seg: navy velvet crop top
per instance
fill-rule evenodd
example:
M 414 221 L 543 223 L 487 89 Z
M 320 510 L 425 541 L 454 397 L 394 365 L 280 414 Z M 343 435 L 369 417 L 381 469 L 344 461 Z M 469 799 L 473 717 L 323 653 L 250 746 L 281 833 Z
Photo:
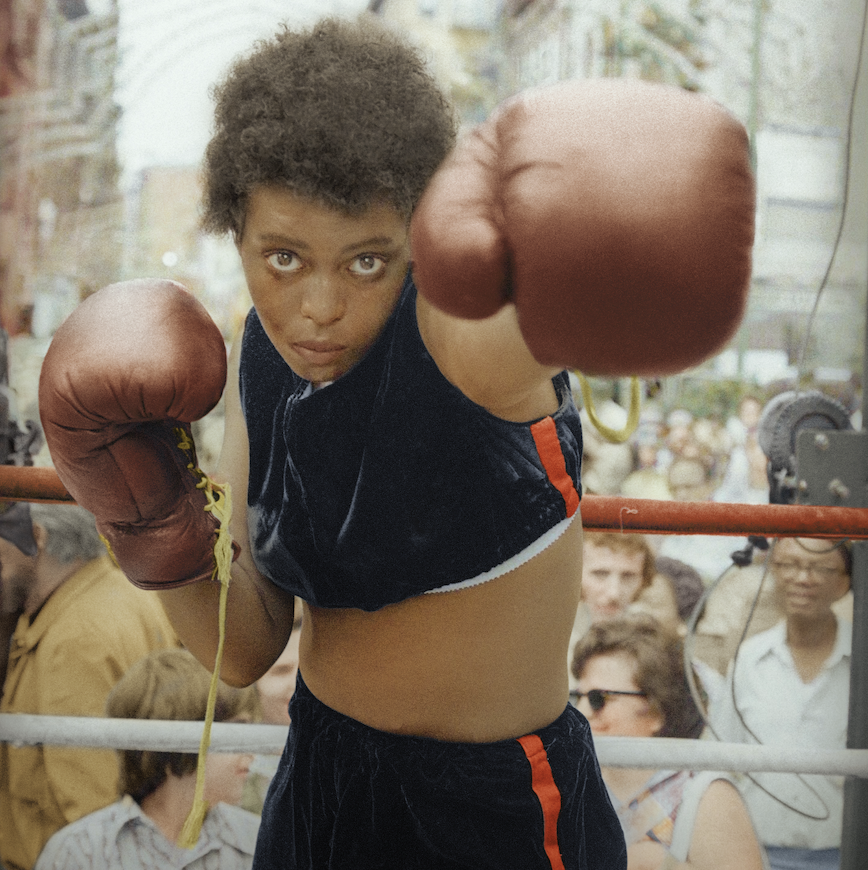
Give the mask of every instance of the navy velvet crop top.
M 314 391 L 287 366 L 264 332 L 254 309 L 249 313 L 243 338 L 240 374 L 241 399 L 250 441 L 248 516 L 251 545 L 258 569 L 278 586 L 317 606 L 375 609 L 428 592 L 456 588 L 495 576 L 543 537 L 557 535 L 578 509 L 582 443 L 580 422 L 565 372 L 554 379 L 560 407 L 554 415 L 531 424 L 503 421 L 470 400 L 444 378 L 422 342 L 416 322 L 416 288 L 408 276 L 396 309 L 367 355 L 354 368 L 329 385 Z

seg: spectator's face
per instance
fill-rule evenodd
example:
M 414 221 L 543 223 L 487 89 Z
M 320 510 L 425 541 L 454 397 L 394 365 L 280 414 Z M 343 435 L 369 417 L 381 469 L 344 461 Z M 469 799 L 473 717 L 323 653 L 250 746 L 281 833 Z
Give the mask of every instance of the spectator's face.
M 658 451 L 656 445 L 650 444 L 644 444 L 639 446 L 637 454 L 638 465 L 642 468 L 652 468 L 656 464 Z
M 739 408 L 739 418 L 748 430 L 754 430 L 757 426 L 762 413 L 762 406 L 759 401 L 753 398 L 745 398 L 742 402 Z
M 4 614 L 11 614 L 19 612 L 23 609 L 28 592 L 32 587 L 35 580 L 35 557 L 28 556 L 23 553 L 13 544 L 0 537 L 0 611 Z
M 707 476 L 701 461 L 692 459 L 682 459 L 674 461 L 670 468 L 668 478 L 669 487 L 675 500 L 688 501 L 703 501 L 709 496 L 709 488 Z
M 643 553 L 616 552 L 606 547 L 599 547 L 586 542 L 583 553 L 582 597 L 589 611 L 592 622 L 602 621 L 623 615 L 629 605 L 638 595 L 642 586 L 644 561 L 645 557 Z
M 267 672 L 257 681 L 256 685 L 264 723 L 288 725 L 290 721 L 288 710 L 288 704 L 295 690 L 299 659 L 299 644 L 300 630 L 294 629 L 283 653 Z
M 204 797 L 210 806 L 220 802 L 236 806 L 241 800 L 244 786 L 254 757 L 252 753 L 229 753 L 209 752 L 206 760 Z M 233 722 L 251 722 L 250 716 L 241 716 L 231 720 Z
M 661 715 L 655 711 L 646 697 L 635 695 L 605 694 L 606 690 L 622 692 L 638 692 L 639 688 L 635 681 L 635 661 L 625 653 L 618 652 L 594 656 L 587 661 L 577 683 L 578 690 L 584 694 L 594 689 L 603 691 L 605 702 L 601 709 L 593 710 L 587 696 L 580 697 L 577 707 L 587 717 L 594 735 L 649 737 L 656 735 L 664 724 Z
M 666 437 L 666 443 L 670 450 L 675 454 L 681 454 L 686 447 L 691 443 L 693 437 L 691 429 L 689 424 L 677 424 L 671 427 Z
M 830 614 L 832 604 L 843 596 L 849 590 L 850 580 L 845 570 L 844 558 L 839 549 L 825 541 L 810 539 L 783 539 L 777 542 L 772 559 L 772 568 L 780 606 L 787 617 L 804 619 L 821 618 Z

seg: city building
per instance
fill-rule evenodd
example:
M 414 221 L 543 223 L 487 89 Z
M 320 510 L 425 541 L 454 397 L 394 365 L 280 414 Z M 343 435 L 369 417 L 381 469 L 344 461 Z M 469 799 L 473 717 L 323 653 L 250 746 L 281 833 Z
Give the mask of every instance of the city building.
M 757 177 L 757 230 L 752 291 L 744 323 L 728 349 L 696 373 L 696 377 L 752 381 L 765 385 L 777 380 L 846 381 L 862 368 L 868 236 L 866 161 L 848 144 L 851 131 L 859 132 L 850 115 L 858 50 L 862 3 L 852 0 L 590 0 L 506 0 L 498 30 L 503 42 L 500 96 L 563 79 L 608 76 L 638 77 L 707 93 L 745 122 L 755 150 Z
M 0 318 L 9 334 L 49 335 L 83 296 L 118 277 L 121 261 L 123 204 L 117 182 L 119 169 L 115 147 L 118 110 L 113 98 L 117 45 L 117 9 L 114 0 L 99 14 L 91 13 L 85 0 L 38 1 L 4 0 L 11 38 L 5 56 L 13 59 L 0 102 Z
M 422 50 L 433 72 L 451 101 L 462 126 L 471 126 L 484 120 L 499 101 L 499 71 L 502 65 L 499 55 L 499 45 L 494 32 L 498 23 L 498 0 L 370 0 L 367 9 L 404 33 Z

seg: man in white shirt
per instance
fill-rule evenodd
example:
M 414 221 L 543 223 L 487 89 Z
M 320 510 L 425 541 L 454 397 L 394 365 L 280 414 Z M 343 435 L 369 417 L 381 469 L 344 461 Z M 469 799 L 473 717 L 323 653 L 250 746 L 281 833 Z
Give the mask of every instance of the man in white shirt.
M 831 605 L 846 594 L 850 587 L 852 560 L 849 543 L 793 538 L 778 540 L 771 555 L 771 571 L 784 621 L 746 641 L 729 669 L 726 688 L 711 711 L 711 725 L 720 740 L 823 749 L 840 749 L 846 746 L 852 631 L 852 624 L 835 615 Z M 843 808 L 843 777 L 765 773 L 743 778 L 743 792 L 760 837 L 765 844 L 773 870 L 838 870 Z

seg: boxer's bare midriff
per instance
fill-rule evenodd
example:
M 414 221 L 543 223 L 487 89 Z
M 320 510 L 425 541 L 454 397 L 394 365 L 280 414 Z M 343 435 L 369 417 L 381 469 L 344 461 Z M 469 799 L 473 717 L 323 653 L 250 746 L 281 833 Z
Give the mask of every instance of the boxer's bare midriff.
M 485 583 L 462 590 L 422 595 L 372 613 L 350 609 L 326 609 L 305 605 L 300 652 L 300 669 L 307 686 L 324 704 L 371 727 L 393 733 L 432 737 L 448 741 L 485 742 L 521 736 L 549 724 L 562 713 L 568 698 L 567 650 L 580 590 L 582 535 L 579 517 L 556 542 L 521 567 Z

